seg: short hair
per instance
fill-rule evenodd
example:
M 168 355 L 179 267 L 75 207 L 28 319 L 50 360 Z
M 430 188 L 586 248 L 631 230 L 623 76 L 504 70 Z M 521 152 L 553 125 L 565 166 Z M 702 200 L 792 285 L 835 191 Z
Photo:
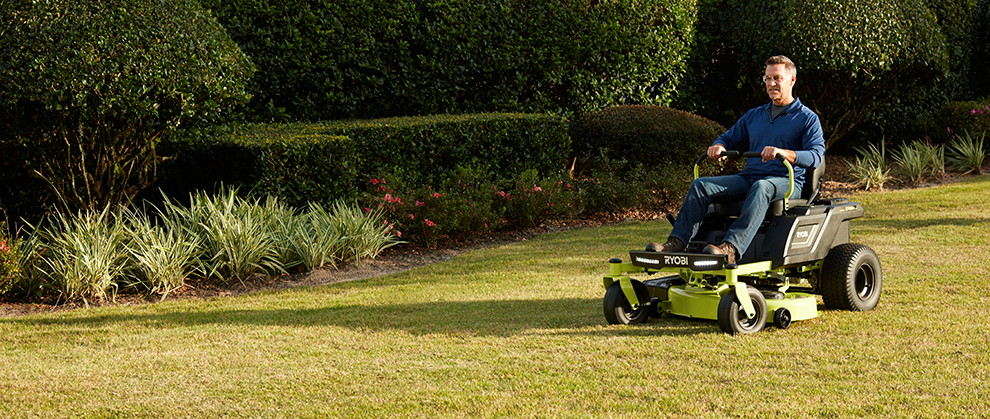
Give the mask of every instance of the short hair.
M 783 64 L 785 67 L 785 71 L 790 74 L 796 76 L 797 72 L 796 66 L 791 59 L 783 55 L 776 55 L 768 58 L 766 62 L 766 66 L 777 64 Z

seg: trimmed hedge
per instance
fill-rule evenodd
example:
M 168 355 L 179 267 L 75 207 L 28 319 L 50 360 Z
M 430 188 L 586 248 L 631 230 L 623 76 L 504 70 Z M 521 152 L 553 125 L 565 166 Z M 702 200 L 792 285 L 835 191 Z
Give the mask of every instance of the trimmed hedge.
M 161 178 L 156 185 L 167 195 L 185 200 L 190 192 L 198 190 L 217 191 L 221 185 L 237 187 L 260 196 L 274 195 L 295 206 L 301 206 L 310 201 L 328 203 L 338 198 L 356 196 L 358 189 L 357 165 L 358 151 L 357 144 L 348 137 L 329 134 L 324 125 L 295 123 L 291 124 L 256 124 L 228 125 L 182 131 L 171 137 L 159 147 L 160 153 L 168 159 L 162 166 Z
M 573 124 L 571 132 L 575 157 L 595 157 L 601 148 L 607 149 L 609 158 L 626 160 L 632 163 L 641 163 L 648 167 L 664 170 L 668 168 L 684 172 L 726 128 L 715 122 L 687 112 L 665 107 L 642 105 L 625 105 L 612 107 L 584 115 Z
M 571 143 L 568 134 L 568 120 L 564 117 L 540 114 L 469 114 L 465 115 L 444 115 L 331 122 L 326 125 L 329 133 L 348 136 L 355 141 L 362 154 L 358 174 L 365 178 L 377 178 L 400 173 L 407 184 L 414 186 L 437 186 L 446 174 L 453 173 L 458 166 L 478 168 L 488 172 L 491 180 L 509 178 L 532 168 L 541 173 L 551 173 L 564 169 Z
M 157 184 L 168 196 L 184 199 L 194 190 L 215 191 L 222 184 L 261 195 L 272 194 L 297 207 L 311 201 L 325 203 L 337 199 L 352 199 L 371 188 L 370 179 L 397 177 L 410 187 L 437 187 L 459 167 L 468 167 L 486 174 L 491 182 L 506 179 L 528 170 L 550 173 L 562 170 L 570 147 L 567 118 L 548 115 L 526 114 L 472 114 L 343 121 L 319 123 L 265 124 L 238 124 L 186 130 L 171 137 L 158 148 L 167 160 L 162 166 L 161 180 Z
M 667 103 L 676 91 L 676 85 L 684 73 L 696 14 L 695 0 L 453 0 L 434 2 L 415 0 L 286 0 L 275 3 L 259 0 L 202 0 L 259 68 L 248 89 L 254 96 L 247 111 L 256 120 L 328 120 L 493 111 L 538 112 L 562 110 L 585 111 L 619 103 Z

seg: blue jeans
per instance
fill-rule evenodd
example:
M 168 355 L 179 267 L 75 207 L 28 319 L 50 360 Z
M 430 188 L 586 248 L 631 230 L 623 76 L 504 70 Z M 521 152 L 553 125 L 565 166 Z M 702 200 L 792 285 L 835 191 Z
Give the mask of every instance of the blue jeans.
M 785 177 L 773 177 L 751 180 L 739 175 L 705 177 L 694 180 L 681 207 L 670 236 L 687 243 L 697 234 L 710 203 L 733 202 L 745 199 L 741 214 L 730 226 L 723 240 L 733 245 L 741 257 L 750 245 L 766 213 L 771 202 L 785 198 L 789 187 L 789 180 Z M 800 190 L 796 187 L 792 197 L 800 197 Z

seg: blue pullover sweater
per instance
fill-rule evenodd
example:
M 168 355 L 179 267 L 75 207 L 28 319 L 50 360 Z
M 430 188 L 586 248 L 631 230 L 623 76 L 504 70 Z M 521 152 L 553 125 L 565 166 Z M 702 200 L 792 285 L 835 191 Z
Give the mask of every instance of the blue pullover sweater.
M 771 119 L 771 103 L 750 110 L 745 114 L 727 131 L 712 144 L 722 144 L 727 150 L 750 151 L 761 152 L 767 146 L 771 146 L 796 151 L 796 160 L 794 165 L 795 183 L 795 190 L 799 190 L 804 186 L 806 168 L 815 168 L 823 162 L 825 147 L 823 134 L 818 115 L 801 103 L 799 99 L 795 99 L 788 107 L 775 118 Z M 767 177 L 788 177 L 788 170 L 778 159 L 763 163 L 761 158 L 748 158 L 741 175 L 750 179 L 759 179 Z

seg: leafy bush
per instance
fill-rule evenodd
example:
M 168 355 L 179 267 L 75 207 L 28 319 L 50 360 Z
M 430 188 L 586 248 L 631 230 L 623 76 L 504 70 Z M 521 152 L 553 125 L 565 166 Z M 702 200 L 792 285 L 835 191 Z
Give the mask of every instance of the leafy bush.
M 286 0 L 275 6 L 253 0 L 203 0 L 257 65 L 259 71 L 248 87 L 254 96 L 248 110 L 258 122 L 282 118 L 311 121 L 470 112 L 588 110 L 625 102 L 664 103 L 670 99 L 683 72 L 695 16 L 693 0 L 611 0 L 588 2 L 584 0 L 459 0 L 436 2 L 406 0 Z
M 126 266 L 125 273 L 129 280 L 129 285 L 154 294 L 160 294 L 163 300 L 168 294 L 184 286 L 186 278 L 195 272 L 200 239 L 194 235 L 183 225 L 182 221 L 160 212 L 156 215 L 163 221 L 157 226 L 145 212 L 125 212 L 124 221 L 129 238 L 127 249 L 130 259 Z
M 718 136 L 726 131 L 724 127 L 712 121 L 687 112 L 665 107 L 642 105 L 626 105 L 610 107 L 583 115 L 572 124 L 571 131 L 574 152 L 575 156 L 592 156 L 602 148 L 606 149 L 610 157 L 643 164 L 657 170 L 679 170 L 685 172 Z
M 616 166 L 610 167 L 604 160 L 605 156 L 629 170 L 639 170 L 645 172 L 640 176 L 648 190 L 665 199 L 679 195 L 685 188 L 695 161 L 719 135 L 725 132 L 725 128 L 717 123 L 690 113 L 665 107 L 637 105 L 611 107 L 584 115 L 575 121 L 571 127 L 574 155 L 578 160 L 588 159 L 592 171 L 598 176 L 614 177 L 605 189 L 620 188 L 615 182 L 627 180 L 623 171 L 618 171 Z M 620 208 L 629 205 L 616 202 L 606 203 L 591 199 L 589 208 Z M 644 202 L 627 194 L 632 201 Z
M 3 165 L 5 170 L 32 174 L 51 190 L 60 209 L 100 209 L 132 197 L 155 180 L 156 144 L 185 117 L 210 118 L 223 108 L 248 99 L 243 86 L 254 70 L 250 63 L 217 22 L 194 0 L 165 0 L 158 2 L 131 0 L 37 2 L 28 0 L 0 0 L 0 86 L 0 125 L 11 140 L 3 143 L 10 165 Z M 18 198 L 16 185 L 8 195 Z
M 452 173 L 460 166 L 470 166 L 483 173 L 487 173 L 489 181 L 531 169 L 544 173 L 551 173 L 563 167 L 570 148 L 566 119 L 558 116 L 533 114 L 469 114 L 465 115 L 444 115 L 330 122 L 326 123 L 326 133 L 350 137 L 363 154 L 358 172 L 363 179 L 380 178 L 400 172 L 404 182 L 412 187 L 436 186 L 441 184 L 447 174 Z
M 684 86 L 685 102 L 705 115 L 728 125 L 747 110 L 768 100 L 761 79 L 766 58 L 783 53 L 793 59 L 799 69 L 795 95 L 819 114 L 828 146 L 843 144 L 845 136 L 879 105 L 909 96 L 901 93 L 941 85 L 950 68 L 948 41 L 936 14 L 929 8 L 927 0 L 822 0 L 740 1 L 704 0 L 699 4 L 699 34 L 692 58 L 696 74 L 707 82 Z
M 383 216 L 401 238 L 430 247 L 434 246 L 442 239 L 461 239 L 473 234 L 489 232 L 498 227 L 505 209 L 497 199 L 500 192 L 504 196 L 505 192 L 498 190 L 497 182 L 489 180 L 489 176 L 474 167 L 459 167 L 452 175 L 444 178 L 436 188 L 432 186 L 413 186 L 402 180 L 404 176 L 398 175 L 370 179 L 374 189 L 366 199 L 366 211 L 382 211 Z
M 978 134 L 990 131 L 990 99 L 980 99 L 972 101 L 951 102 L 938 114 L 936 125 L 930 129 L 933 133 L 932 138 L 940 143 L 947 143 L 958 136 L 964 133 Z
M 0 295 L 9 291 L 13 286 L 20 274 L 22 253 L 19 240 L 14 236 L 9 235 L 6 223 L 0 223 Z
M 508 193 L 500 194 L 505 201 L 507 220 L 514 224 L 524 226 L 537 226 L 543 222 L 565 214 L 572 215 L 577 214 L 577 207 L 573 205 L 575 191 L 565 173 L 559 173 L 558 176 L 545 179 L 541 179 L 536 170 L 528 170 L 515 177 L 514 188 Z
M 157 185 L 170 197 L 186 196 L 195 191 L 217 191 L 221 184 L 241 189 L 262 196 L 270 194 L 295 207 L 304 207 L 309 202 L 331 202 L 336 199 L 353 198 L 357 193 L 358 145 L 349 138 L 330 134 L 323 124 L 235 124 L 180 131 L 162 145 L 160 152 L 171 159 L 162 165 L 162 178 Z

